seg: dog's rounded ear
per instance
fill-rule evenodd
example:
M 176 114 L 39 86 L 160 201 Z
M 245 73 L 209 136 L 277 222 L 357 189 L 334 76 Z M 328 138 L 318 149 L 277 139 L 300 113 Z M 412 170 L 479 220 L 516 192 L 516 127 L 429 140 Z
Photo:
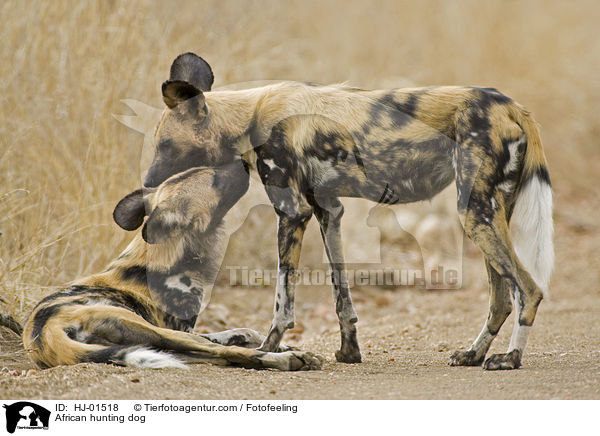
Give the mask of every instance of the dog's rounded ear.
M 191 85 L 201 92 L 205 92 L 210 91 L 214 80 L 214 76 L 210 66 L 205 60 L 193 53 L 188 52 L 178 56 L 171 65 L 169 81 L 182 81 Z
M 123 229 L 130 231 L 137 229 L 142 225 L 146 212 L 142 189 L 137 190 L 132 192 L 119 201 L 113 212 L 113 220 Z
M 183 102 L 188 100 L 201 94 L 201 91 L 194 86 L 186 82 L 177 80 L 167 80 L 162 85 L 163 102 L 171 109 Z
M 214 77 L 211 69 L 208 63 L 200 57 L 193 53 L 188 52 L 180 55 L 175 59 L 171 66 L 169 79 L 162 84 L 162 89 L 163 99 L 166 105 L 171 109 L 184 101 L 188 100 L 210 90 L 214 81 Z

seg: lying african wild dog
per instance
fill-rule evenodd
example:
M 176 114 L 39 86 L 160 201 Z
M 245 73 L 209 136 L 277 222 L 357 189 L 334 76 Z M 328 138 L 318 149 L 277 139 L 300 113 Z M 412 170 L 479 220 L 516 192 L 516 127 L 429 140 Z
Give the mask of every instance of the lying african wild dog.
M 164 182 L 155 193 L 145 196 L 142 190 L 137 190 L 123 198 L 114 209 L 114 220 L 126 230 L 134 230 L 143 224 L 147 206 L 150 213 L 141 231 L 118 258 L 103 272 L 77 281 L 72 285 L 43 299 L 34 309 L 25 325 L 22 337 L 32 359 L 42 367 L 75 364 L 81 362 L 109 363 L 137 367 L 185 367 L 184 362 L 204 362 L 222 365 L 236 365 L 252 368 L 274 368 L 282 370 L 318 369 L 321 361 L 310 353 L 289 350 L 279 353 L 263 352 L 241 347 L 257 347 L 265 337 L 249 329 L 237 329 L 206 335 L 190 334 L 209 287 L 214 281 L 224 250 L 219 244 L 221 222 L 224 215 L 248 189 L 248 176 L 241 160 L 217 169 L 194 168 L 172 177 Z
M 278 216 L 279 273 L 272 326 L 260 350 L 275 351 L 286 329 L 294 326 L 294 293 L 292 275 L 297 269 L 304 230 L 313 213 L 318 220 L 334 278 L 334 295 L 341 331 L 341 349 L 335 353 L 338 362 L 361 362 L 356 326 L 357 319 L 345 273 L 340 227 L 343 210 L 339 197 L 359 197 L 386 203 L 407 203 L 431 198 L 455 180 L 458 191 L 457 207 L 465 232 L 484 253 L 490 288 L 490 313 L 480 334 L 467 351 L 456 351 L 451 358 L 451 365 L 481 365 L 495 336 L 512 310 L 511 296 L 518 314 L 507 354 L 495 354 L 484 362 L 484 369 L 518 369 L 538 305 L 547 289 L 553 263 L 552 195 L 546 161 L 535 121 L 523 107 L 493 88 L 459 87 L 438 87 L 386 90 L 362 90 L 341 85 L 325 86 L 294 82 L 285 82 L 247 90 L 210 92 L 214 77 L 209 64 L 191 52 L 178 56 L 171 66 L 170 78 L 161 87 L 166 108 L 155 132 L 156 151 L 144 184 L 152 188 L 173 174 L 194 165 L 219 165 L 241 156 L 260 176 Z

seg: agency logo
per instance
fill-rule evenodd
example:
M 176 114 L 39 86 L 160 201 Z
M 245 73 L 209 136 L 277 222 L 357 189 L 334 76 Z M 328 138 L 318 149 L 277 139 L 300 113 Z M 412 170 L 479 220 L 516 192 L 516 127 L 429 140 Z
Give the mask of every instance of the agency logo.
M 8 405 L 4 405 L 6 417 L 6 428 L 9 433 L 14 433 L 16 429 L 48 429 L 51 412 L 43 407 L 31 402 L 22 401 Z

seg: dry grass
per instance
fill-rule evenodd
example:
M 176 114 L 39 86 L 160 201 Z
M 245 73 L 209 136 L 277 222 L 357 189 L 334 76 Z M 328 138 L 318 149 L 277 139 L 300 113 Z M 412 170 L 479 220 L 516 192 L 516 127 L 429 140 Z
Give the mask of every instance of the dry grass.
M 130 236 L 118 230 L 111 220 L 111 210 L 120 197 L 139 185 L 142 136 L 115 122 L 112 113 L 129 113 L 119 100 L 130 97 L 160 108 L 159 84 L 165 79 L 171 60 L 182 51 L 194 50 L 212 63 L 218 85 L 268 79 L 292 79 L 326 82 L 347 81 L 362 87 L 444 84 L 470 84 L 495 86 L 530 108 L 541 123 L 551 169 L 559 197 L 594 195 L 589 182 L 598 169 L 600 125 L 595 109 L 600 98 L 600 40 L 596 36 L 600 8 L 596 2 L 496 1 L 347 2 L 291 1 L 205 1 L 151 2 L 99 1 L 27 2 L 10 0 L 0 3 L 0 121 L 0 293 L 7 301 L 2 308 L 21 318 L 49 286 L 58 285 L 103 267 Z M 273 233 L 269 233 L 255 251 L 271 250 L 260 261 L 273 262 Z M 229 250 L 229 261 L 247 257 L 241 243 Z M 258 242 L 262 237 L 248 232 Z

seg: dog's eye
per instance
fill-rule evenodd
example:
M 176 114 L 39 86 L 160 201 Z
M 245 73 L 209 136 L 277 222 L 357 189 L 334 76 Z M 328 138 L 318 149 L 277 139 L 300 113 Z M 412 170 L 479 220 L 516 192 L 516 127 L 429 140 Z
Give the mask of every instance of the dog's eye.
M 169 139 L 162 139 L 158 144 L 157 148 L 159 152 L 164 153 L 169 152 L 173 147 L 173 141 Z

